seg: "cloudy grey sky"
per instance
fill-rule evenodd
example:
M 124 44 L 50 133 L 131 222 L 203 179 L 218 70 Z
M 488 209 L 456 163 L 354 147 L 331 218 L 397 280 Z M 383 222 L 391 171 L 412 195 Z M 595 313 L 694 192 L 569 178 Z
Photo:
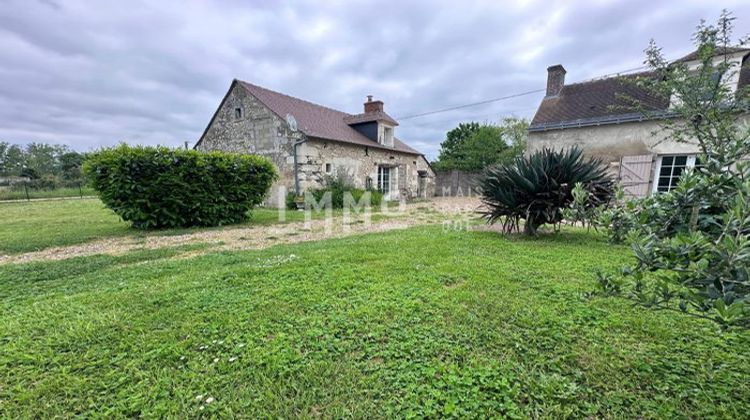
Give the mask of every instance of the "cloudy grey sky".
M 734 11 L 739 29 L 750 28 L 750 1 L 653 0 L 507 1 L 370 1 L 206 1 L 0 0 L 0 140 L 18 143 L 37 141 L 66 144 L 80 151 L 120 142 L 173 145 L 196 141 L 234 77 L 347 112 L 359 113 L 367 93 L 384 100 L 387 113 L 397 118 L 545 87 L 547 65 L 562 63 L 568 71 L 567 81 L 571 82 L 641 66 L 648 39 L 655 38 L 670 59 L 690 51 L 690 34 L 701 17 L 714 21 L 723 7 Z M 433 158 L 446 131 L 462 121 L 496 121 L 506 114 L 531 118 L 542 94 L 534 95 L 402 121 L 396 135 Z

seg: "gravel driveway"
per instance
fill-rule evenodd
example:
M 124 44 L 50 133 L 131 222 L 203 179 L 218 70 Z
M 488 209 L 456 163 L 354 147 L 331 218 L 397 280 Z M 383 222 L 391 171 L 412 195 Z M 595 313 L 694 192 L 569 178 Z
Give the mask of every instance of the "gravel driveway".
M 100 254 L 119 255 L 132 251 L 175 247 L 194 244 L 208 245 L 197 251 L 188 251 L 179 256 L 184 257 L 221 250 L 234 250 L 261 249 L 280 244 L 294 243 L 401 229 L 419 225 L 449 222 L 464 222 L 477 217 L 476 211 L 481 204 L 477 198 L 437 197 L 428 201 L 406 204 L 403 209 L 392 209 L 385 213 L 380 212 L 371 214 L 369 222 L 363 214 L 353 214 L 346 224 L 343 216 L 335 216 L 328 220 L 313 220 L 309 222 L 282 223 L 260 226 L 227 227 L 222 229 L 207 229 L 180 235 L 168 236 L 157 234 L 135 237 L 112 237 L 76 245 L 51 248 L 40 251 L 11 255 L 0 255 L 0 264 L 18 263 L 47 260 L 61 260 L 70 258 Z

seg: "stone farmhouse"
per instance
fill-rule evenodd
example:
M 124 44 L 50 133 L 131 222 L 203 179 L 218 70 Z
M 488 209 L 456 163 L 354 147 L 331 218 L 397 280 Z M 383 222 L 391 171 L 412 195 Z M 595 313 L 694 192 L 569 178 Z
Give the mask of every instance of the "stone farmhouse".
M 528 147 L 530 152 L 544 148 L 562 148 L 577 145 L 588 155 L 598 157 L 611 164 L 612 169 L 617 173 L 628 195 L 638 197 L 661 191 L 668 191 L 674 187 L 683 169 L 695 165 L 698 152 L 698 146 L 665 140 L 665 135 L 658 132 L 660 118 L 670 118 L 669 108 L 674 98 L 655 98 L 624 79 L 635 76 L 654 76 L 647 72 L 565 85 L 566 71 L 562 65 L 555 65 L 548 68 L 546 95 L 542 101 L 529 127 Z M 750 84 L 750 48 L 728 48 L 713 60 L 727 59 L 735 64 L 736 71 L 721 82 L 735 91 Z M 622 96 L 637 100 L 660 117 L 648 119 L 639 113 L 627 111 Z M 676 61 L 697 67 L 699 63 L 696 51 Z M 738 116 L 738 122 L 742 123 L 750 121 L 748 114 Z
M 234 80 L 229 89 L 194 148 L 200 151 L 222 151 L 257 154 L 269 158 L 277 167 L 281 178 L 273 185 L 266 204 L 275 207 L 284 207 L 286 193 L 299 188 L 299 193 L 323 186 L 327 177 L 344 177 L 357 188 L 377 188 L 390 200 L 430 196 L 434 194 L 434 173 L 423 154 L 398 139 L 395 134 L 398 123 L 385 112 L 383 102 L 368 97 L 363 113 L 354 115 L 332 109 L 273 91 L 244 81 Z

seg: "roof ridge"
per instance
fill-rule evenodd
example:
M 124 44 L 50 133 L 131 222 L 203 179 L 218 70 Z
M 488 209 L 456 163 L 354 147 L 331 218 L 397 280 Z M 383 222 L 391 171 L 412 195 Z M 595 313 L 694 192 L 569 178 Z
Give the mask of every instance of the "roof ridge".
M 239 79 L 234 79 L 236 80 L 244 85 L 248 85 L 257 88 L 262 89 L 269 92 L 289 98 L 312 105 L 342 114 L 344 114 L 344 117 L 352 116 L 352 114 L 323 105 L 318 104 L 310 101 L 276 91 L 262 86 Z
M 571 83 L 567 83 L 564 85 L 565 87 L 570 86 L 581 85 L 591 83 L 601 82 L 606 81 L 610 81 L 627 77 L 632 77 L 636 76 L 647 75 L 654 72 L 653 70 L 646 70 L 632 73 L 614 74 L 607 77 L 603 77 L 590 79 Z

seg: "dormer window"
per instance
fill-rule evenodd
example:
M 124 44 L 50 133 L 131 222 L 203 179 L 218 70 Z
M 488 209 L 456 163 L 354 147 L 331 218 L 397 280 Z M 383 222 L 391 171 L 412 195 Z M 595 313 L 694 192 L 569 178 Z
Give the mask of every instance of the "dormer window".
M 385 145 L 386 146 L 392 147 L 394 142 L 394 128 L 392 127 L 387 126 L 383 125 L 383 131 L 381 144 Z
M 349 115 L 344 118 L 344 122 L 364 136 L 376 143 L 389 147 L 394 147 L 394 131 L 398 123 L 384 111 L 384 106 L 382 101 L 372 99 L 372 96 L 368 96 L 367 100 L 364 104 L 364 113 L 355 115 Z

